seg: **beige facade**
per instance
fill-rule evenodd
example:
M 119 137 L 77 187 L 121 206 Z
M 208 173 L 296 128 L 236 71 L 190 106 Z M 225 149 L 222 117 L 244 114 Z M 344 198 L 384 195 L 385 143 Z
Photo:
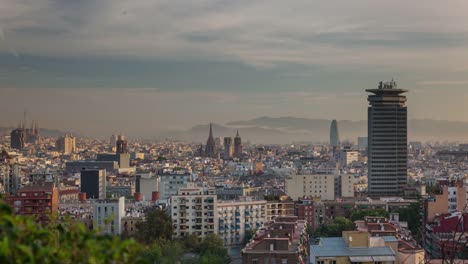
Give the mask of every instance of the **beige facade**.
M 334 189 L 335 183 L 334 179 L 334 175 L 326 174 L 321 175 L 319 174 L 314 175 L 293 175 L 285 180 L 285 193 L 289 196 L 294 200 L 296 200 L 300 197 L 308 196 L 313 197 L 319 197 L 323 200 L 335 200 Z
M 295 206 L 294 202 L 290 201 L 283 201 L 279 202 L 275 201 L 269 201 L 266 205 L 266 221 L 271 221 L 277 218 L 277 217 L 286 216 L 294 216 L 295 214 Z
M 57 140 L 56 145 L 57 150 L 65 154 L 71 154 L 75 152 L 76 152 L 76 138 L 73 136 L 69 134 L 64 135 L 66 136 L 61 137 Z
M 359 153 L 358 151 L 344 150 L 341 152 L 340 153 L 340 161 L 341 165 L 346 167 L 354 162 L 358 162 L 359 160 Z
M 143 222 L 144 220 L 144 218 L 140 216 L 126 216 L 121 218 L 123 219 L 121 220 L 122 224 L 121 229 L 122 227 L 121 234 L 124 235 L 131 237 L 135 235 L 137 231 L 138 225 L 138 224 Z
M 427 202 L 426 209 L 427 207 L 427 217 L 426 221 L 430 223 L 433 222 L 434 218 L 438 215 L 446 214 L 450 212 L 449 204 L 455 201 L 456 203 L 454 211 L 461 211 L 465 208 L 466 202 L 466 190 L 464 186 L 460 186 L 456 187 L 457 189 L 456 193 L 456 197 L 450 197 L 449 190 L 447 186 L 442 187 L 443 192 L 439 195 L 435 195 L 433 200 Z
M 341 176 L 340 174 L 341 188 L 341 196 L 344 197 L 354 197 L 354 176 L 350 174 L 342 174 Z

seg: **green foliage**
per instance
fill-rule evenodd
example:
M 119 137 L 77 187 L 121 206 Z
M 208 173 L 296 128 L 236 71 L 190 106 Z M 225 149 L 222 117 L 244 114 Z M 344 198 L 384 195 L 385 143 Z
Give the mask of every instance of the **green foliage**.
M 183 243 L 179 241 L 173 241 L 163 239 L 156 241 L 143 253 L 142 258 L 144 261 L 144 263 L 153 263 L 168 264 L 177 263 L 182 257 L 185 251 Z
M 202 239 L 198 236 L 194 234 L 189 234 L 191 235 L 186 236 L 183 240 L 184 245 L 186 249 L 187 249 L 191 252 L 199 252 L 200 250 L 200 245 L 202 241 Z
M 171 218 L 163 211 L 159 209 L 155 208 L 147 211 L 145 220 L 137 225 L 138 232 L 137 230 L 136 238 L 140 241 L 144 243 L 149 244 L 157 240 L 164 239 L 171 239 L 172 233 L 172 227 Z
M 432 186 L 428 185 L 426 187 L 426 193 L 433 195 L 439 195 L 443 193 L 442 187 L 437 184 Z
M 401 221 L 405 221 L 408 223 L 408 227 L 409 229 L 412 233 L 414 238 L 419 242 L 421 238 L 420 230 L 421 226 L 422 212 L 421 210 L 422 206 L 422 202 L 420 199 L 418 202 L 410 204 L 409 206 L 405 208 L 401 208 L 398 210 L 399 216 L 399 220 Z
M 5 204 L 0 201 L 0 263 L 145 263 L 139 256 L 142 250 L 138 243 L 133 240 L 121 240 L 119 237 L 107 235 L 101 235 L 94 232 L 88 231 L 82 223 L 52 223 L 46 226 L 42 226 L 30 217 L 16 216 L 12 215 L 11 209 Z
M 255 229 L 249 229 L 251 230 L 247 230 L 245 235 L 244 240 L 242 244 L 245 246 L 255 235 L 257 230 Z
M 265 195 L 264 198 L 264 200 L 269 201 L 280 201 L 280 196 L 278 195 Z
M 343 231 L 350 231 L 355 230 L 355 226 L 353 222 L 350 220 L 346 218 L 342 217 L 337 217 L 334 222 L 335 223 L 329 224 L 325 224 L 318 228 L 315 233 L 315 237 L 341 237 Z
M 354 222 L 354 221 L 363 220 L 365 216 L 387 217 L 388 218 L 389 217 L 389 213 L 386 210 L 382 209 L 371 209 L 367 210 L 353 210 L 351 213 L 350 219 Z
M 207 234 L 200 244 L 200 249 L 201 263 L 218 264 L 230 263 L 229 257 L 227 253 L 227 249 L 224 246 L 223 240 L 218 236 L 214 234 Z
M 161 210 L 153 210 L 149 212 L 146 223 L 143 227 L 148 233 L 144 238 L 145 244 L 141 244 L 132 239 L 126 240 L 117 236 L 101 234 L 89 230 L 80 222 L 75 223 L 67 220 L 61 223 L 52 222 L 46 226 L 42 226 L 31 217 L 17 216 L 13 215 L 10 207 L 0 200 L 0 263 L 4 264 L 15 263 L 92 263 L 96 264 L 105 263 L 131 263 L 144 264 L 148 263 L 169 264 L 181 262 L 194 264 L 199 263 L 222 264 L 231 262 L 220 238 L 214 234 L 207 235 L 204 239 L 189 235 L 185 240 L 170 240 L 171 232 L 170 218 Z M 192 258 L 183 259 L 187 252 L 193 252 L 198 254 L 192 254 Z M 154 235 L 153 239 L 148 238 Z
M 314 233 L 311 225 L 309 224 L 307 224 L 306 229 L 306 230 L 308 237 L 312 237 L 314 234 L 312 233 Z
M 168 159 L 162 156 L 159 156 L 156 161 L 162 162 L 167 160 Z

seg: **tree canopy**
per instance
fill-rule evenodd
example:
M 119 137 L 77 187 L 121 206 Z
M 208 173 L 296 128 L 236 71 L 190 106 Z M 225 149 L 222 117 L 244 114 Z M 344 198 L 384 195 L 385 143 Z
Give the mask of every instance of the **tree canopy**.
M 137 225 L 137 233 L 136 238 L 140 241 L 144 243 L 149 244 L 157 240 L 164 239 L 169 240 L 172 236 L 172 225 L 170 216 L 168 215 L 162 210 L 158 208 L 152 208 L 146 212 L 145 220 Z
M 390 215 L 389 214 L 386 210 L 382 209 L 370 209 L 368 210 L 353 210 L 351 213 L 350 217 L 351 221 L 365 220 L 364 219 L 365 216 L 384 217 L 388 217 Z
M 318 228 L 315 232 L 315 237 L 341 237 L 343 231 L 350 231 L 355 230 L 355 226 L 353 222 L 350 220 L 346 218 L 342 217 L 337 217 L 333 223 L 329 224 L 324 224 Z
M 419 242 L 420 242 L 421 238 L 420 230 L 422 221 L 422 202 L 420 199 L 419 201 L 415 203 L 411 203 L 408 207 L 404 208 L 400 208 L 398 211 L 399 215 L 399 220 L 402 221 L 406 221 L 408 224 L 408 228 L 412 233 L 414 238 Z
M 203 239 L 193 238 L 198 244 L 188 244 L 181 240 L 170 240 L 171 233 L 167 231 L 167 215 L 162 211 L 151 211 L 148 218 L 152 225 L 146 227 L 149 233 L 155 235 L 155 239 L 144 238 L 145 243 L 140 243 L 132 239 L 123 239 L 118 236 L 102 234 L 86 229 L 83 223 L 66 221 L 61 223 L 53 221 L 44 226 L 35 221 L 32 217 L 13 215 L 11 209 L 7 204 L 0 200 L 0 263 L 43 263 L 47 264 L 62 263 L 92 263 L 96 264 L 107 263 L 123 264 L 127 263 L 148 264 L 153 263 L 170 264 L 179 262 L 195 264 L 199 263 L 220 264 L 229 263 L 227 251 L 223 246 L 223 241 L 217 236 L 213 234 L 207 236 Z M 188 252 L 195 252 L 191 258 L 185 258 Z M 157 228 L 158 224 L 162 223 L 163 227 Z

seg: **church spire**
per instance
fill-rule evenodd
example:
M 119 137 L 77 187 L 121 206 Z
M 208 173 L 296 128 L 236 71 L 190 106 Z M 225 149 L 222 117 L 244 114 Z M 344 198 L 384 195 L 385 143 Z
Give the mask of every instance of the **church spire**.
M 213 137 L 212 128 L 212 123 L 210 122 L 209 136 L 209 138 L 212 138 Z
M 237 129 L 236 136 L 237 138 L 241 137 L 239 135 L 239 131 Z
M 208 137 L 205 149 L 205 155 L 209 157 L 214 157 L 216 153 L 215 154 L 216 148 L 215 144 L 216 145 L 213 135 L 212 127 L 212 123 L 210 121 L 209 137 Z

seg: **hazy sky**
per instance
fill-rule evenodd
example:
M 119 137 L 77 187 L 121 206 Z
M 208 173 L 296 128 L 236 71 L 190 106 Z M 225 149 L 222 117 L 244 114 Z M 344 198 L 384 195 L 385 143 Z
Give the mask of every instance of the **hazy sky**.
M 364 89 L 376 87 L 378 81 L 395 78 L 401 87 L 408 89 L 409 117 L 468 121 L 468 1 L 434 0 L 417 1 L 341 0 L 312 1 L 254 0 L 193 1 L 113 0 L 76 1 L 72 0 L 0 0 L 0 113 L 0 125 L 16 125 L 25 110 L 44 127 L 72 130 L 87 135 L 106 135 L 112 133 L 123 133 L 129 135 L 147 135 L 160 130 L 186 128 L 211 121 L 221 123 L 263 116 L 292 116 L 312 118 L 347 119 L 357 120 L 366 118 L 366 96 Z

